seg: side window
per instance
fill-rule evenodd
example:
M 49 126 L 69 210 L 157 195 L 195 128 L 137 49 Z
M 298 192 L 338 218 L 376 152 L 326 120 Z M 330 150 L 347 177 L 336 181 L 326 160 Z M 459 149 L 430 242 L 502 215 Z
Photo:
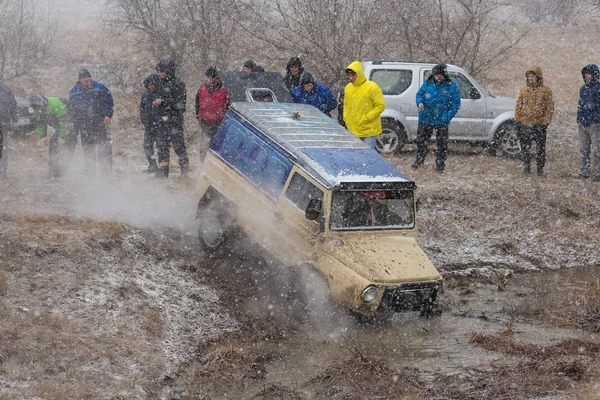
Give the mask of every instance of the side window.
M 450 71 L 448 74 L 451 80 L 457 84 L 459 91 L 461 99 L 478 99 L 482 96 L 469 79 L 465 77 L 462 73 Z M 431 70 L 426 70 L 428 71 L 424 71 L 424 81 L 426 81 L 431 74 Z
M 247 97 L 250 101 L 257 102 L 278 102 L 273 91 L 267 88 L 252 88 L 247 90 Z
M 323 192 L 317 187 L 300 174 L 295 172 L 289 185 L 284 197 L 303 212 L 305 211 L 310 200 L 315 199 L 323 200 Z
M 373 70 L 371 73 L 370 79 L 380 86 L 384 95 L 399 95 L 406 91 L 410 86 L 412 82 L 413 74 L 412 70 L 402 70 L 380 69 L 378 70 Z

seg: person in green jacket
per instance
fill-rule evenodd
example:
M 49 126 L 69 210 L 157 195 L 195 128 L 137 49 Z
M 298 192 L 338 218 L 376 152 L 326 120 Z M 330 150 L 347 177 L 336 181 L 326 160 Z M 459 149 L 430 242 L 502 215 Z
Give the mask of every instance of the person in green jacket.
M 55 97 L 46 97 L 39 95 L 32 95 L 29 100 L 30 104 L 34 111 L 34 116 L 36 123 L 36 128 L 41 139 L 47 136 L 48 125 L 55 129 L 50 139 L 49 148 L 49 177 L 58 177 L 63 172 L 60 167 L 60 153 L 59 138 L 69 140 L 68 133 L 68 121 L 66 101 Z

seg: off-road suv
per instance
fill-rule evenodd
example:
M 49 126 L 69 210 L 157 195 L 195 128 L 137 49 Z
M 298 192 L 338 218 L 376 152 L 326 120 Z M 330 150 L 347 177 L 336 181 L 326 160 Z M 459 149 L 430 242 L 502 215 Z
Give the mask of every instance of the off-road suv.
M 482 87 L 464 70 L 454 65 L 448 65 L 449 76 L 458 86 L 461 97 L 461 107 L 449 126 L 449 138 L 453 141 L 480 142 L 485 144 L 491 154 L 515 156 L 521 152 L 514 122 L 514 112 L 516 100 L 492 95 Z M 398 153 L 406 143 L 415 142 L 418 124 L 418 109 L 416 103 L 416 94 L 423 83 L 429 76 L 436 63 L 403 62 L 393 61 L 364 61 L 363 66 L 366 77 L 380 85 L 385 98 L 386 108 L 382 115 L 383 132 L 376 139 L 376 149 L 381 153 Z

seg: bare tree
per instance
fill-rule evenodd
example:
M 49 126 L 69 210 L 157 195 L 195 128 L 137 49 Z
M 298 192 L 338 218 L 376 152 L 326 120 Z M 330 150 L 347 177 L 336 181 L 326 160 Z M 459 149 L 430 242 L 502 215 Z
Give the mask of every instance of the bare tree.
M 39 12 L 41 8 L 36 0 L 0 0 L 0 21 L 2 21 L 2 29 L 0 29 L 0 71 L 7 80 L 30 76 L 45 64 L 48 59 L 54 43 L 57 39 L 58 31 L 58 24 L 47 14 Z
M 586 0 L 527 0 L 518 3 L 524 14 L 534 23 L 543 22 L 557 22 L 566 25 L 570 24 L 587 12 L 592 9 L 592 4 Z
M 400 7 L 393 7 L 386 13 L 392 21 L 398 21 L 398 29 L 393 32 L 391 39 L 398 46 L 395 51 L 405 58 L 412 60 L 424 59 L 434 61 L 440 61 L 456 64 L 466 69 L 473 75 L 478 75 L 495 66 L 517 49 L 518 42 L 528 33 L 527 29 L 517 29 L 509 24 L 511 16 L 501 17 L 502 8 L 505 4 L 495 0 L 424 0 L 418 3 L 405 3 Z
M 377 51 L 379 38 L 385 38 L 385 27 L 378 23 L 383 19 L 378 9 L 379 0 L 241 0 L 240 5 L 241 9 L 240 14 L 247 17 L 237 22 L 255 39 L 254 51 L 267 60 L 281 62 L 286 56 L 295 55 L 301 56 L 310 68 L 324 81 L 333 86 L 339 85 L 344 80 L 343 71 L 349 61 L 372 56 Z
M 217 60 L 222 64 L 226 63 L 236 40 L 236 27 L 230 15 L 235 9 L 231 4 L 233 0 L 108 0 L 109 11 L 105 26 L 126 30 L 132 30 L 138 33 L 138 47 L 147 50 L 157 59 L 170 58 L 195 71 Z

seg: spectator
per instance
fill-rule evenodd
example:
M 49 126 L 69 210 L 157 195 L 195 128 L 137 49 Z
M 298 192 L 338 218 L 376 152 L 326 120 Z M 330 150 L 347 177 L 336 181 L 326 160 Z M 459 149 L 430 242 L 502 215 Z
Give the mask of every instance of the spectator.
M 292 97 L 295 103 L 308 104 L 312 105 L 330 117 L 331 117 L 331 111 L 336 108 L 337 104 L 335 97 L 327 86 L 319 82 L 316 82 L 311 72 L 305 71 L 300 78 L 300 85 L 295 88 L 292 92 Z
M 591 151 L 593 154 L 593 163 L 594 181 L 600 181 L 600 74 L 598 66 L 594 64 L 590 64 L 582 69 L 582 76 L 585 84 L 580 88 L 580 94 L 578 106 L 577 120 L 579 131 L 581 166 L 579 178 L 588 178 L 590 175 L 590 165 Z
M 68 130 L 68 119 L 66 102 L 56 97 L 46 97 L 39 95 L 30 96 L 29 102 L 34 111 L 34 117 L 36 120 L 36 128 L 41 139 L 47 137 L 47 128 L 49 124 L 54 130 L 49 142 L 49 177 L 55 178 L 61 175 L 64 171 L 60 164 L 60 151 L 59 138 L 66 139 Z M 69 139 L 76 142 L 76 136 L 71 135 Z M 69 145 L 74 147 L 74 143 Z
M 375 149 L 375 137 L 381 133 L 382 129 L 380 114 L 385 110 L 385 102 L 381 88 L 374 82 L 367 80 L 363 71 L 362 64 L 358 61 L 354 61 L 345 70 L 349 82 L 346 86 L 344 92 L 344 99 L 343 116 L 347 129 L 358 137 L 372 148 Z
M 536 160 L 537 173 L 540 177 L 544 175 L 544 168 L 546 161 L 546 136 L 547 128 L 552 118 L 554 107 L 551 89 L 543 84 L 543 78 L 541 69 L 537 66 L 532 66 L 526 73 L 526 85 L 521 88 L 517 100 L 515 111 L 515 123 L 517 123 L 518 135 L 520 141 L 523 164 L 523 174 L 530 174 L 531 153 L 532 142 L 535 142 L 537 151 Z
M 204 139 L 201 144 L 201 159 L 203 159 L 227 111 L 228 105 L 228 93 L 218 75 L 218 70 L 214 67 L 209 67 L 205 73 L 205 82 L 200 86 L 195 99 L 195 113 L 200 125 Z
M 144 128 L 144 134 L 143 147 L 148 163 L 147 173 L 158 173 L 158 168 L 157 157 L 154 148 L 155 144 L 158 144 L 158 138 L 161 120 L 158 111 L 158 107 L 153 104 L 158 97 L 159 78 L 157 74 L 151 74 L 145 79 L 143 83 L 146 90 L 142 95 L 140 105 L 140 119 Z
M 290 93 L 300 84 L 300 78 L 304 71 L 300 58 L 294 56 L 290 58 L 286 66 L 286 75 L 284 79 L 285 84 L 287 88 Z
M 251 72 L 253 68 L 254 68 L 258 65 L 252 60 L 248 59 L 243 62 L 241 71 L 244 72 Z
M 17 105 L 16 100 L 11 90 L 3 81 L 3 77 L 0 73 L 0 179 L 6 179 L 6 174 L 7 166 L 6 143 L 8 135 L 8 131 L 12 129 L 16 129 L 18 125 L 17 112 Z
M 94 177 L 98 166 L 102 175 L 107 176 L 112 173 L 112 140 L 108 127 L 110 126 L 114 110 L 114 102 L 110 90 L 103 84 L 92 80 L 90 72 L 84 68 L 79 71 L 77 84 L 70 90 L 68 105 L 70 128 L 74 137 L 66 137 L 65 146 L 67 160 L 64 165 L 67 166 L 77 141 L 77 134 L 81 137 L 82 146 L 85 162 L 85 169 L 88 176 Z
M 178 157 L 182 176 L 186 176 L 189 171 L 189 162 L 185 142 L 183 124 L 184 120 L 183 115 L 185 111 L 186 103 L 186 89 L 185 84 L 181 79 L 177 78 L 175 73 L 176 66 L 174 61 L 170 60 L 162 60 L 157 66 L 157 73 L 159 77 L 159 85 L 156 98 L 153 103 L 158 109 L 158 113 L 160 117 L 158 140 L 158 149 L 159 167 L 156 177 L 167 178 L 169 174 L 170 150 L 171 144 Z
M 422 165 L 428 152 L 428 144 L 435 130 L 436 136 L 436 171 L 444 174 L 448 148 L 448 127 L 452 119 L 458 111 L 461 105 L 458 87 L 449 77 L 446 65 L 442 63 L 433 67 L 431 74 L 418 91 L 416 97 L 417 106 L 419 110 L 417 138 L 416 140 L 417 148 L 416 158 L 411 167 L 415 169 Z

